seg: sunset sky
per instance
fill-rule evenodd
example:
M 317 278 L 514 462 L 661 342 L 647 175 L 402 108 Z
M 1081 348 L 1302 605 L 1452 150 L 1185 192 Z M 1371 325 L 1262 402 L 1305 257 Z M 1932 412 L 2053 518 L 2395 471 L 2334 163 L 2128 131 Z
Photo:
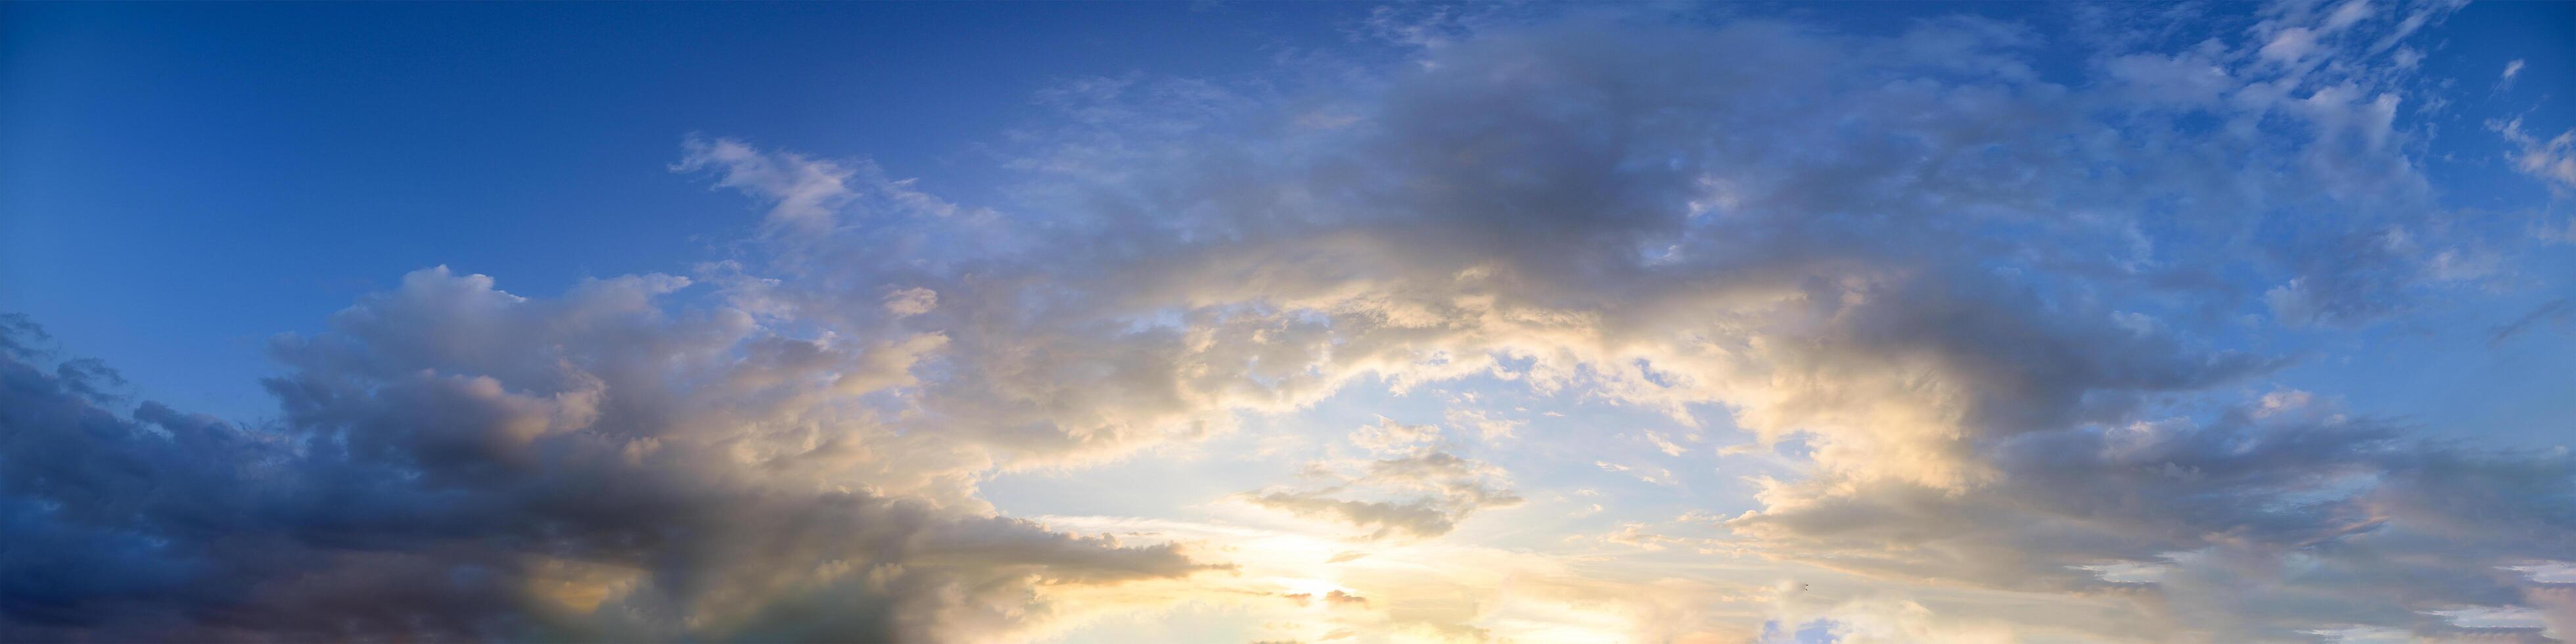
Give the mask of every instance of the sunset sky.
M 1365 4 L 1361 3 L 251 4 L 0 3 L 0 641 L 1651 642 L 2576 642 L 2576 114 L 2576 3 L 2347 2 L 2277 4 Z

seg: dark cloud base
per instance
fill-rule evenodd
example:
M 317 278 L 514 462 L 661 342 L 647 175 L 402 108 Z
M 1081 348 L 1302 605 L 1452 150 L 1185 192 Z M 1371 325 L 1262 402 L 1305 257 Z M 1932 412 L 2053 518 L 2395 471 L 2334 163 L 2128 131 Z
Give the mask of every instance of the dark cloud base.
M 914 641 L 971 637 L 978 623 L 998 628 L 1046 607 L 1030 604 L 1033 586 L 1181 576 L 1203 569 L 1168 546 L 1132 548 L 1054 533 L 1014 519 L 969 515 L 860 491 L 818 491 L 592 451 L 580 438 L 531 448 L 506 444 L 531 418 L 472 381 L 429 377 L 338 391 L 305 371 L 271 382 L 296 412 L 286 427 L 256 431 L 147 401 L 120 415 L 113 371 L 79 360 L 44 369 L 41 330 L 21 317 L 0 323 L 0 556 L 0 641 L 402 641 L 595 640 Z M 610 605 L 570 606 L 549 592 L 576 593 L 619 570 L 636 587 Z

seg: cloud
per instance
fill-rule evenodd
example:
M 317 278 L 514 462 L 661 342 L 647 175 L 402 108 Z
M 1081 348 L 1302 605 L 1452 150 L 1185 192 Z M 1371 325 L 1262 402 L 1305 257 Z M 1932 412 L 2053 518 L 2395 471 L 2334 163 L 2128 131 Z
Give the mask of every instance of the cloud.
M 1767 489 L 1761 510 L 1732 524 L 1781 556 L 1894 579 L 1948 579 L 2037 592 L 2147 592 L 2173 607 L 2204 587 L 2170 576 L 2173 591 L 2117 585 L 2084 568 L 2219 548 L 2233 565 L 2399 526 L 2448 525 L 2447 517 L 2377 524 L 2339 504 L 2347 485 L 2393 495 L 2472 463 L 2530 470 L 2535 493 L 2564 478 L 2556 466 L 2425 447 L 2422 456 L 2454 465 L 2387 461 L 2388 429 L 2169 428 L 2147 410 L 2269 372 L 2284 360 L 2213 348 L 2214 322 L 2261 310 L 2292 326 L 2355 326 L 2393 316 L 2458 258 L 2443 251 L 2469 232 L 2434 225 L 2428 181 L 2405 155 L 2401 88 L 2324 63 L 2350 54 L 2324 38 L 2365 42 L 2422 26 L 2430 13 L 2384 25 L 2344 11 L 2248 43 L 2177 55 L 2107 59 L 2104 93 L 2088 94 L 2007 71 L 2031 53 L 2009 25 L 1942 25 L 1887 39 L 1822 35 L 1748 20 L 1702 32 L 1565 24 L 1439 41 L 1339 128 L 1257 139 L 1227 138 L 1274 115 L 1217 100 L 1172 104 L 1152 92 L 1102 97 L 1128 113 L 1195 113 L 1195 127 L 1090 133 L 1126 144 L 1060 149 L 1030 168 L 1123 168 L 1125 180 L 1100 186 L 1097 172 L 1068 172 L 1060 190 L 1122 205 L 1087 220 L 1120 241 L 1056 265 L 1051 274 L 1099 273 L 1122 290 L 1073 289 L 1075 299 L 1185 310 L 1184 328 L 1220 328 L 1257 319 L 1319 334 L 1333 351 L 1299 363 L 1319 383 L 1362 372 L 1397 386 L 1480 374 L 1667 413 L 1690 424 L 1689 404 L 1725 402 L 1735 424 L 1772 443 L 1794 438 L 1813 448 L 1814 476 Z M 1434 535 L 1454 528 L 1431 502 L 1336 497 L 1330 487 L 1260 492 L 1252 501 L 1377 529 Z M 2380 620 L 2254 602 L 2171 609 L 2165 627 L 2293 638 L 2317 624 Z M 2109 443 L 2170 431 L 2210 445 L 2276 445 L 2278 452 L 2129 463 Z M 2445 624 L 2403 616 L 2450 601 L 2512 602 L 2510 582 L 2461 586 L 2379 607 L 2396 629 L 2440 634 Z M 2469 571 L 2516 556 L 2556 556 L 2548 540 L 2519 540 L 2445 561 Z M 2114 469 L 2123 496 L 2084 497 L 2072 473 Z M 2161 325 L 2121 324 L 2110 302 L 2136 303 Z M 1878 552 L 1905 535 L 1982 536 Z
M 1441 438 L 1439 427 L 1432 425 L 1404 425 L 1380 415 L 1377 424 L 1363 427 L 1349 435 L 1349 441 L 1354 445 L 1374 453 L 1402 453 L 1409 452 L 1436 444 Z
M 417 271 L 402 286 L 335 315 L 330 333 L 278 340 L 286 373 L 268 382 L 287 412 L 279 427 L 249 428 L 147 402 L 122 415 L 97 391 L 108 372 L 83 366 L 44 372 L 28 347 L 42 336 L 31 324 L 13 320 L 0 364 L 0 538 L 8 542 L 0 606 L 9 639 L 686 639 L 904 640 L 985 638 L 1011 632 L 1047 613 L 1050 589 L 1186 576 L 1207 568 L 1169 545 L 1134 547 L 1058 533 L 949 500 L 885 492 L 935 485 L 896 441 L 864 438 L 871 420 L 826 394 L 875 395 L 900 385 L 918 347 L 836 344 L 779 337 L 726 310 L 668 311 L 655 300 L 687 281 L 653 276 L 591 282 L 558 299 L 529 299 L 494 290 L 488 277 Z
M 2545 140 L 2525 131 L 2520 117 L 2508 120 L 2491 120 L 2486 123 L 2488 129 L 2497 133 L 2514 148 L 2506 151 L 2506 158 L 2512 167 L 2521 172 L 2541 180 L 2555 190 L 2576 189 L 2576 130 L 2571 130 Z
M 735 188 L 758 200 L 774 204 L 767 217 L 772 223 L 810 228 L 831 225 L 835 210 L 856 196 L 849 183 L 857 171 L 829 161 L 813 160 L 795 154 L 765 155 L 740 142 L 729 139 L 711 140 L 693 137 L 685 141 L 686 155 L 670 168 L 675 172 L 715 171 L 720 175 L 715 186 Z
M 1520 430 L 1528 422 L 1516 419 L 1497 418 L 1485 411 L 1465 409 L 1451 409 L 1444 412 L 1444 421 L 1455 427 L 1473 429 L 1481 439 L 1490 443 L 1515 437 Z
M 914 179 L 890 179 L 876 163 L 865 159 L 849 162 L 826 160 L 788 152 L 763 152 L 738 139 L 691 136 L 683 140 L 683 158 L 669 167 L 674 173 L 708 173 L 716 176 L 715 187 L 732 188 L 771 207 L 765 216 L 768 224 L 810 233 L 846 224 L 845 214 L 877 219 L 899 217 L 970 218 L 984 214 L 938 198 L 916 188 Z
M 2576 500 L 2576 462 L 2564 453 L 2491 454 L 2408 440 L 2383 422 L 2293 409 L 2319 405 L 2299 396 L 2266 395 L 2258 407 L 2239 409 L 2210 424 L 2178 419 L 2025 435 L 1996 447 L 2001 481 L 1962 496 L 1896 486 L 1843 495 L 1787 486 L 1766 491 L 1766 508 L 1728 521 L 1757 552 L 1876 575 L 1949 579 L 2028 591 L 2125 592 L 2151 588 L 2157 601 L 2141 606 L 2168 616 L 2161 639 L 2287 640 L 2318 624 L 2368 625 L 2439 636 L 2454 627 L 2428 612 L 2445 606 L 2513 604 L 2526 588 L 2545 588 L 2499 568 L 2523 560 L 2560 558 L 2576 552 L 2576 542 L 2562 537 L 2576 517 L 2559 509 Z M 2147 571 L 2144 575 L 2111 575 L 2114 569 Z
M 887 312 L 898 317 L 923 314 L 935 309 L 937 302 L 937 293 L 928 289 L 916 287 L 889 292 L 885 298 L 885 307 Z
M 1252 505 L 1369 529 L 1369 539 L 1384 539 L 1400 534 L 1416 538 L 1439 537 L 1455 529 L 1458 523 L 1479 510 L 1520 505 L 1523 499 L 1508 488 L 1508 475 L 1495 466 L 1440 450 L 1438 445 L 1421 442 L 1437 436 L 1435 426 L 1403 426 L 1381 417 L 1379 424 L 1354 433 L 1350 441 L 1370 451 L 1395 456 L 1368 460 L 1319 461 L 1307 465 L 1309 477 L 1323 479 L 1325 485 L 1302 488 L 1280 487 L 1243 494 L 1237 498 Z
M 2326 18 L 2322 28 L 2327 31 L 2338 31 L 2351 26 L 2369 17 L 2374 11 L 2367 0 L 2348 0 L 2335 8 Z
M 2541 324 L 2569 325 L 2576 322 L 2576 302 L 2568 298 L 2560 298 L 2541 303 L 2528 312 L 2505 324 L 2496 327 L 2490 331 L 2488 344 L 2492 346 L 2499 345 Z
M 2334 178 L 2359 166 L 2301 146 L 2366 145 L 2385 103 L 2312 96 L 2327 137 L 2266 139 L 2226 159 L 2127 157 L 2166 144 L 2148 141 L 2073 150 L 2039 141 L 2102 135 L 2077 115 L 2100 106 L 2063 101 L 2046 86 L 1834 83 L 1822 79 L 1866 77 L 1882 51 L 1927 44 L 1853 40 L 1848 58 L 1828 53 L 1838 46 L 1752 23 L 1715 35 L 1548 30 L 1443 46 L 1429 55 L 1437 64 L 1389 88 L 1367 125 L 1291 143 L 1224 140 L 1202 125 L 1177 139 L 1159 132 L 1120 133 L 1121 150 L 1156 150 L 1150 155 L 1094 159 L 1098 146 L 1063 151 L 1032 168 L 1148 167 L 1129 184 L 1094 185 L 1087 171 L 1063 191 L 1166 195 L 1156 220 L 1089 217 L 1120 244 L 1054 263 L 1048 273 L 1117 275 L 1084 281 L 1134 286 L 1120 292 L 1046 292 L 1049 299 L 1138 303 L 1123 315 L 1147 317 L 1156 303 L 1207 317 L 1206 329 L 1249 323 L 1284 324 L 1280 338 L 1333 337 L 1331 362 L 1290 357 L 1272 399 L 1295 406 L 1361 372 L 1405 383 L 1490 371 L 1505 357 L 1533 360 L 1526 382 L 1655 406 L 1710 400 L 1752 401 L 1746 417 L 1772 435 L 1861 419 L 1855 413 L 2027 415 L 2029 425 L 2119 392 L 2194 388 L 2259 370 L 2263 362 L 2241 356 L 2191 355 L 2187 339 L 2135 335 L 2052 313 L 2020 319 L 2017 312 L 2079 285 L 1970 270 L 1972 256 L 1932 251 L 1942 234 L 1919 227 L 1956 216 L 2000 228 L 2123 249 L 2138 247 L 2132 226 L 2107 213 L 2066 220 L 2053 212 L 2109 213 L 2174 197 L 2107 191 L 2105 182 L 1978 176 L 1976 163 L 1940 150 L 2014 150 L 2037 157 L 1993 160 L 2003 167 L 2098 167 L 2147 176 L 2109 184 L 2190 190 L 2193 197 L 2311 194 L 2306 188 L 2229 185 L 2279 169 L 2330 186 L 2323 194 L 2405 225 L 2410 182 Z M 2287 277 L 2278 302 L 2286 318 L 2366 321 L 2395 307 L 2418 258 L 2376 246 L 2380 233 L 2366 225 L 2359 231 L 2310 230 L 2234 259 L 2205 258 Z M 2168 374 L 2125 383 L 1970 366 L 1966 361 L 2048 348 L 2003 348 L 2030 337 L 2069 348 L 2066 366 L 2148 364 L 2172 350 Z M 2108 284 L 2151 292 L 2159 280 L 2194 280 L 2201 237 L 2265 223 L 2205 220 L 2146 245 L 2174 258 L 2077 270 L 2137 274 Z M 1921 364 L 1958 360 L 1929 371 L 1964 396 L 1932 408 L 1854 387 L 1915 388 L 1915 383 L 1871 381 L 1901 344 L 1929 348 L 1906 359 Z M 1768 110 L 1715 92 L 1738 84 L 1811 97 L 1804 104 L 1863 106 L 1829 116 L 1890 136 L 1863 143 L 1798 137 L 1832 130 L 1819 114 Z M 1941 315 L 1981 315 L 2026 328 L 1992 338 L 1885 335 Z M 1527 112 L 1510 96 L 1536 87 L 1561 96 L 1622 96 L 1623 104 L 1551 106 L 1566 113 Z M 1690 78 L 1704 90 L 1672 91 L 1625 70 L 1643 66 Z M 1974 399 L 2015 385 L 1958 379 L 2033 374 L 2031 395 Z M 1696 315 L 1738 320 L 1712 338 L 1672 322 Z M 1582 138 L 1574 121 L 1639 128 L 1616 138 Z M 2013 43 L 1967 40 L 1965 55 L 2008 56 Z M 1768 150 L 1795 151 L 1773 165 L 1715 163 Z M 1233 151 L 1274 148 L 1310 154 L 1257 163 Z M 1773 67 L 1708 68 L 1692 60 L 1779 60 Z M 1904 476 L 1961 479 L 1937 459 Z M 1973 129 L 1992 118 L 2017 118 L 2026 126 L 2009 131 Z M 1936 166 L 1907 166 L 1904 153 L 1961 159 Z M 1894 122 L 1901 105 L 1933 110 L 1925 120 Z M 1853 439 L 1830 448 L 1837 462 L 1872 442 Z M 2136 358 L 2080 355 L 2123 345 L 2141 352 Z M 1826 401 L 1888 399 L 1874 410 Z M 2202 176 L 2204 162 L 2248 171 Z M 1118 111 L 1154 114 L 1156 97 Z M 1495 68 L 1502 59 L 1560 66 Z M 1268 213 L 1256 221 L 1199 213 Z M 1456 123 L 1454 113 L 1485 113 L 1481 122 Z M 1674 116 L 1648 122 L 1624 117 L 1631 112 Z M 1797 377 L 1815 389 L 1773 387 Z
M 1894 595 L 1860 597 L 1832 603 L 1806 597 L 1800 588 L 1786 587 L 1773 590 L 1773 600 L 1783 611 L 1771 624 L 1804 626 L 1803 630 L 1819 631 L 1832 642 L 1859 644 L 1890 644 L 1912 642 L 1955 644 L 2001 643 L 2021 640 L 2008 624 L 1947 614 L 1932 609 L 1919 602 Z M 1806 641 L 1775 630 L 1759 641 L 1764 643 Z
M 2285 64 L 2294 63 L 2306 57 L 2317 48 L 2317 39 L 2314 32 L 2305 27 L 2292 27 L 2282 30 L 2273 36 L 2271 40 L 2263 46 L 2260 52 L 2264 58 Z

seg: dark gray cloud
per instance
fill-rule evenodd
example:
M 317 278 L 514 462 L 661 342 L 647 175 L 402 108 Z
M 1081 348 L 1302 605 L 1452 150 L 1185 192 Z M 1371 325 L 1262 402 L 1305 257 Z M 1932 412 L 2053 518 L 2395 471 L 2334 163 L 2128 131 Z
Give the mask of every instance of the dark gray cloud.
M 0 637 L 12 640 L 660 640 L 907 641 L 995 637 L 1049 611 L 1037 589 L 1180 577 L 1209 568 L 1167 545 L 1132 547 L 812 475 L 835 445 L 778 444 L 782 403 L 806 389 L 847 384 L 864 357 L 842 356 L 823 370 L 798 352 L 831 350 L 773 337 L 749 343 L 753 356 L 716 372 L 686 372 L 691 347 L 732 346 L 721 316 L 693 322 L 654 319 L 641 304 L 656 288 L 636 281 L 592 285 L 561 301 L 520 300 L 440 270 L 414 274 L 404 290 L 375 297 L 335 317 L 333 333 L 280 342 L 288 374 L 269 381 L 288 413 L 280 427 L 247 428 L 145 402 L 126 415 L 105 393 L 114 374 L 87 362 L 42 370 L 37 327 L 12 318 L 0 362 L 0 543 Z M 681 385 L 698 389 L 695 399 L 664 396 Z
M 2229 641 L 2311 639 L 2323 625 L 2390 627 L 2432 636 L 2468 634 L 2432 611 L 2456 607 L 2520 605 L 2525 594 L 2564 586 L 2530 579 L 2510 566 L 2576 558 L 2576 460 L 2563 453 L 2503 454 L 2410 439 L 2394 425 L 2292 406 L 2299 397 L 2275 394 L 2265 407 L 2235 409 L 2205 423 L 2182 419 L 2024 434 L 1992 449 L 1998 480 L 1964 495 L 1894 484 L 1853 494 L 1799 495 L 1727 522 L 1760 552 L 1878 575 L 2038 591 L 2128 594 L 2149 611 L 2171 616 L 2156 638 Z M 2538 626 L 2477 631 L 2505 640 L 2542 640 Z
M 2511 321 L 2496 327 L 2490 331 L 2489 345 L 2500 345 L 2516 336 L 2543 325 L 2566 325 L 2576 322 L 2576 300 L 2560 298 L 2542 303 Z

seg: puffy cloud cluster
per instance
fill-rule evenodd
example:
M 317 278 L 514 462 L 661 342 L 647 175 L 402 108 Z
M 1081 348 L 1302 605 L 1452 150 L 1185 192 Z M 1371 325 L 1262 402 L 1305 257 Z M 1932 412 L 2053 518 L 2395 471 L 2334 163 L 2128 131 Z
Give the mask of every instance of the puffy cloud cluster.
M 2001 472 L 1998 482 L 1961 494 L 1893 484 L 1835 493 L 1783 484 L 1764 493 L 1766 507 L 1726 522 L 1757 550 L 1875 576 L 2052 592 L 2103 593 L 2130 597 L 2141 609 L 2166 617 L 2152 638 L 2175 640 L 2295 640 L 2324 624 L 2385 626 L 2424 635 L 2539 640 L 2541 623 L 2468 629 L 2444 619 L 2435 609 L 2520 606 L 2530 597 L 2563 591 L 2564 584 L 2536 580 L 2512 567 L 2576 557 L 2576 459 L 2564 453 L 2500 455 L 2408 439 L 2382 423 L 2304 409 L 2296 396 L 2273 395 L 2260 407 L 2233 409 L 2205 423 L 2181 418 L 2023 435 L 1997 445 L 1988 455 Z
M 0 365 L 0 491 L 4 506 L 0 634 L 14 640 L 116 639 L 237 640 L 740 639 L 856 641 L 969 640 L 1014 633 L 1050 612 L 1049 596 L 1140 580 L 1177 579 L 1210 568 L 1168 545 L 1126 547 L 984 512 L 953 479 L 961 450 L 892 435 L 878 418 L 899 412 L 910 369 L 938 336 L 872 343 L 773 334 L 731 308 L 667 310 L 656 301 L 687 281 L 658 275 L 591 282 L 558 299 L 525 299 L 442 269 L 425 270 L 333 317 L 330 333 L 280 340 L 275 351 L 289 372 L 268 382 L 286 410 L 279 427 L 244 427 L 146 402 L 125 415 L 105 392 L 113 375 L 81 361 L 44 370 L 39 329 L 13 319 Z
M 653 274 L 589 282 L 556 299 L 512 297 L 481 277 L 426 270 L 334 317 L 329 333 L 279 341 L 281 427 L 251 430 L 151 406 L 113 414 L 89 366 L 42 372 L 21 348 L 8 361 L 6 485 L 10 576 L 56 587 L 0 587 L 15 634 L 482 638 L 974 639 L 1033 632 L 1064 593 L 1187 579 L 1224 561 L 1067 535 L 992 514 L 975 489 L 993 471 L 1091 464 L 1242 429 L 1244 416 L 1299 411 L 1353 386 L 1412 387 L 1473 377 L 1747 430 L 1764 446 L 1799 446 L 1805 477 L 1766 483 L 1757 508 L 1728 521 L 1735 550 L 1887 580 L 2121 598 L 2128 615 L 2082 637 L 2300 639 L 2349 628 L 2460 635 L 2459 610 L 2538 611 L 2565 625 L 2566 587 L 2514 569 L 2574 560 L 2576 466 L 2563 454 L 2506 456 L 2410 441 L 2385 421 L 2300 412 L 2293 400 L 2193 416 L 2195 402 L 2286 364 L 2247 336 L 2360 325 L 2405 313 L 2419 295 L 2474 278 L 2461 257 L 2515 251 L 2520 229 L 2458 221 L 2414 158 L 2429 133 L 2400 108 L 2425 102 L 2412 37 L 2455 7 L 2350 3 L 2213 16 L 2135 6 L 2085 7 L 2064 34 L 1969 16 L 1920 21 L 1890 34 L 1838 33 L 1793 23 L 1648 15 L 1371 23 L 1417 47 L 1394 65 L 1301 61 L 1301 82 L 1244 86 L 1151 77 L 1082 81 L 1044 95 L 1061 118 L 1015 134 L 1009 204 L 969 209 L 924 193 L 870 165 L 693 137 L 675 171 L 707 174 L 771 208 L 752 257 L 702 266 L 695 280 Z M 1519 503 L 1500 467 L 1458 455 L 1469 427 L 1490 441 L 1530 430 L 1462 411 L 1448 431 L 1385 421 L 1350 438 L 1370 456 L 1318 462 L 1314 480 L 1234 497 L 1404 542 L 1446 536 L 1474 511 Z M 1831 619 L 1853 640 L 1909 641 L 1932 632 L 2010 637 L 2001 618 L 1939 616 L 1905 598 L 1805 604 L 1773 597 L 1780 620 Z M 1618 603 L 1642 639 L 1715 633 L 1706 607 Z M 1443 596 L 1434 633 L 1470 639 L 1473 601 Z M 1574 594 L 1615 592 L 1552 570 L 1538 585 Z M 2562 626 L 2501 626 L 2473 634 L 2537 638 Z M 1402 595 L 1368 589 L 1374 611 Z M 1666 543 L 1635 529 L 1621 543 Z
M 2539 586 L 2494 566 L 2562 558 L 2564 465 L 2398 441 L 2367 427 L 2295 430 L 2227 420 L 2184 432 L 2149 414 L 2192 395 L 2269 371 L 2287 359 L 2216 348 L 2248 318 L 2288 327 L 2359 325 L 2406 311 L 2416 294 L 2460 279 L 2462 248 L 2510 247 L 2514 231 L 2455 222 L 2409 152 L 2423 134 L 2399 119 L 2416 82 L 2373 60 L 2408 56 L 2408 37 L 2448 11 L 2436 5 L 2382 15 L 2356 3 L 2321 12 L 2285 6 L 2248 19 L 2247 34 L 2156 50 L 2101 32 L 2078 85 L 2034 71 L 2043 38 L 2023 26 L 1966 19 L 1928 22 L 1891 37 L 1844 36 L 1746 20 L 1704 30 L 1611 20 L 1497 29 L 1437 45 L 1355 97 L 1272 105 L 1202 87 L 1132 89 L 1101 98 L 1122 118 L 1077 126 L 1072 143 L 1025 165 L 1050 171 L 1032 191 L 1075 204 L 1098 243 L 1031 260 L 1050 275 L 1097 275 L 1046 289 L 1117 319 L 1164 320 L 1184 334 L 1259 324 L 1292 332 L 1241 335 L 1232 351 L 1299 349 L 1278 378 L 1247 376 L 1293 404 L 1363 373 L 1396 386 L 1480 374 L 1691 417 L 1690 404 L 1718 402 L 1766 442 L 1795 440 L 1809 449 L 1814 476 L 1777 484 L 1736 527 L 1750 552 L 1896 578 L 2072 592 L 2128 592 L 2176 636 L 2291 639 L 2352 625 L 2438 635 L 2460 629 L 2437 612 L 2459 605 L 2518 605 Z M 2221 581 L 2103 582 L 2086 566 L 2147 565 L 2207 549 L 2229 553 L 2211 571 L 2304 565 L 2316 550 L 2356 544 L 2405 552 L 2334 559 L 2349 578 L 2276 576 L 2274 588 L 2321 592 L 2304 600 L 2232 601 L 2204 591 L 2245 586 Z M 2499 498 L 2479 515 L 2528 522 L 2488 548 L 2455 548 L 2412 534 L 2461 532 L 2465 518 L 2390 498 Z M 1398 506 L 1275 492 L 1256 498 L 1366 526 L 1399 526 Z M 2454 570 L 2457 586 L 2411 593 L 2391 582 L 2425 569 Z M 2517 471 L 2514 480 L 2477 483 L 2469 471 Z M 2325 608 L 2361 596 L 2380 603 L 2366 611 Z M 2135 442 L 2127 453 L 2083 441 Z

